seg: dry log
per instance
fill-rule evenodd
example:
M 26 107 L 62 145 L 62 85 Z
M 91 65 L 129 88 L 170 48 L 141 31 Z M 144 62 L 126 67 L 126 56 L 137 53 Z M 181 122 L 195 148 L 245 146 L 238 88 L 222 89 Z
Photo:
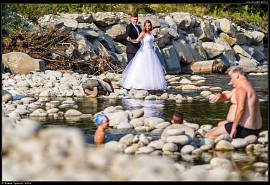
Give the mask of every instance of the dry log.
M 181 69 L 181 71 L 185 71 L 186 73 L 195 74 L 207 74 L 218 73 L 222 73 L 223 69 L 222 70 L 222 65 L 219 61 L 215 60 L 209 60 L 207 61 L 197 61 L 190 64 L 182 64 Z
M 245 22 L 245 25 L 249 27 L 254 29 L 263 33 L 267 36 L 268 36 L 268 31 L 260 28 L 258 27 Z

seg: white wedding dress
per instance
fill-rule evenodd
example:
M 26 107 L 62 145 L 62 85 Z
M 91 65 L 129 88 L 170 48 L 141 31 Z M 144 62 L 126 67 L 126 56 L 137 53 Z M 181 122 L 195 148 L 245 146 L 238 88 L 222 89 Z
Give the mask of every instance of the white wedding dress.
M 126 67 L 122 74 L 121 86 L 125 88 L 126 89 L 134 89 L 155 90 L 162 90 L 167 89 L 167 86 L 165 77 L 163 69 L 161 64 L 154 50 L 153 44 L 154 40 L 154 36 L 151 34 L 146 34 L 146 35 L 141 41 L 141 46 L 134 57 L 132 59 Z

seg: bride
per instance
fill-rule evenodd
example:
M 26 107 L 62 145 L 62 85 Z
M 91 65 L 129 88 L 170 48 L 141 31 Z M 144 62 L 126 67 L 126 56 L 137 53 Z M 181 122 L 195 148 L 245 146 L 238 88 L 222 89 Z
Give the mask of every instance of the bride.
M 129 63 L 126 67 L 122 74 L 122 79 L 120 84 L 126 89 L 134 89 L 155 90 L 163 90 L 167 89 L 166 81 L 163 69 L 161 64 L 154 50 L 153 43 L 164 36 L 159 34 L 155 39 L 151 32 L 152 28 L 152 24 L 150 20 L 146 20 L 142 31 L 137 39 L 132 39 L 128 36 L 127 40 L 134 43 L 137 43 L 141 41 L 141 45 L 139 49 L 134 57 Z

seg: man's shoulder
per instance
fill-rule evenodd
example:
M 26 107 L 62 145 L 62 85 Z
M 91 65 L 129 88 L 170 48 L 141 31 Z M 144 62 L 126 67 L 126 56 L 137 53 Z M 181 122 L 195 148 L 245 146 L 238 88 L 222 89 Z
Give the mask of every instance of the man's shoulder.
M 132 24 L 133 23 L 129 23 L 129 25 L 128 23 L 126 27 L 130 27 Z

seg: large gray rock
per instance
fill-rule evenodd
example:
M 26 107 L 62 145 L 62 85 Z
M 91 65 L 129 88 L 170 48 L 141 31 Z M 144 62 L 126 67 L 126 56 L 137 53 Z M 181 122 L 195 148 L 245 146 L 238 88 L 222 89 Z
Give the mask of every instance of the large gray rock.
M 7 102 L 11 100 L 13 100 L 13 98 L 12 94 L 7 91 L 2 89 L 2 102 Z
M 2 62 L 5 67 L 10 69 L 13 75 L 14 74 L 28 74 L 32 72 L 39 72 L 37 71 L 45 72 L 45 66 L 43 61 L 39 59 L 35 59 L 30 56 L 29 55 L 22 52 L 11 52 L 2 55 Z
M 172 45 L 171 45 L 164 47 L 162 50 L 163 56 L 164 54 L 165 60 L 166 70 L 167 74 L 177 74 L 181 72 L 181 68 L 180 63 L 178 59 L 177 54 L 175 50 Z

